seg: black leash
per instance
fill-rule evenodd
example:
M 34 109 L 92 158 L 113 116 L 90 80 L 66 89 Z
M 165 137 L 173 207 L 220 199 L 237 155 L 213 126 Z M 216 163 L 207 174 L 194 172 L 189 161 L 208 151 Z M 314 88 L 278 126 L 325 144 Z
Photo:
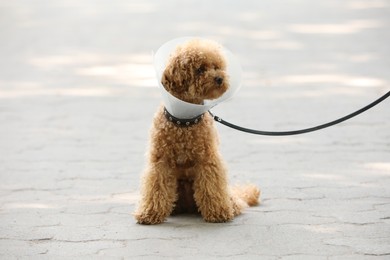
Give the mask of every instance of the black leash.
M 370 109 L 378 104 L 383 101 L 390 96 L 390 91 L 385 94 L 373 102 L 362 108 L 350 114 L 336 120 L 317 126 L 305 129 L 290 131 L 283 131 L 279 132 L 269 131 L 263 131 L 245 128 L 236 125 L 228 122 L 217 116 L 212 114 L 209 110 L 209 112 L 214 119 L 216 121 L 231 128 L 248 133 L 259 135 L 276 136 L 282 136 L 295 135 L 307 133 L 315 131 L 329 127 L 335 125 L 352 118 Z

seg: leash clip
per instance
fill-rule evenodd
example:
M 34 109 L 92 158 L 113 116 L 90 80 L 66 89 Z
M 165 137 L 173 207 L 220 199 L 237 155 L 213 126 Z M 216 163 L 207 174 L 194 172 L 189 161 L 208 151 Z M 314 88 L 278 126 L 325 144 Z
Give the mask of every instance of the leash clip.
M 215 121 L 219 122 L 223 121 L 221 120 L 223 119 L 215 115 L 209 110 L 208 113 L 209 111 L 209 113 Z

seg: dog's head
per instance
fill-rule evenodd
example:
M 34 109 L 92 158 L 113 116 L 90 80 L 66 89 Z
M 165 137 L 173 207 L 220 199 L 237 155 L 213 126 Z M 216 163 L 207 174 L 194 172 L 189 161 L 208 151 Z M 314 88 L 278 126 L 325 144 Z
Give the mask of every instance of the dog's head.
M 215 43 L 210 41 L 194 39 L 178 47 L 169 60 L 162 77 L 162 84 L 168 92 L 177 98 L 190 103 L 198 104 L 202 104 L 204 100 L 210 100 L 215 99 L 223 95 L 229 87 L 228 77 L 226 73 L 226 63 L 221 51 L 221 47 Z

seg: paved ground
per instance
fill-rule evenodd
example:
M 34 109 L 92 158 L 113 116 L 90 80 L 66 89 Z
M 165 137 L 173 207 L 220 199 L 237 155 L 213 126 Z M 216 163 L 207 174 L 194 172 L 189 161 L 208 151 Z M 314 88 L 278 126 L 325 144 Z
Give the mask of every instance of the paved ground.
M 245 214 L 226 224 L 208 224 L 196 216 L 171 217 L 166 223 L 156 226 L 138 226 L 131 215 L 137 201 L 139 178 L 143 168 L 149 128 L 153 114 L 160 101 L 151 64 L 152 52 L 167 40 L 184 35 L 200 35 L 220 41 L 237 55 L 243 66 L 244 80 L 242 89 L 233 100 L 214 109 L 217 114 L 242 125 L 269 130 L 285 130 L 307 127 L 334 119 L 359 108 L 390 89 L 390 0 L 311 1 L 307 0 L 239 1 L 91 1 L 0 1 L 0 259 L 122 259 L 375 259 L 390 259 L 390 100 L 343 125 L 308 135 L 280 138 L 252 136 L 219 126 L 222 152 L 229 166 L 231 183 L 254 182 L 263 190 L 263 205 L 247 210 Z

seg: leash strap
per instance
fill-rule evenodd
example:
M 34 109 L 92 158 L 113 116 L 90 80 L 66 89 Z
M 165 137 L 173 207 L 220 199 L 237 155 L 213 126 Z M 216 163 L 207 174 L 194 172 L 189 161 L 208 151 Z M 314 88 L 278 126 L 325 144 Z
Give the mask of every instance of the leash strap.
M 217 116 L 213 114 L 209 111 L 214 120 L 224 125 L 237 130 L 244 132 L 258 135 L 275 136 L 285 136 L 303 134 L 319 130 L 338 124 L 354 117 L 370 109 L 383 101 L 390 96 L 390 90 L 388 92 L 373 102 L 362 108 L 352 113 L 333 121 L 313 127 L 299 130 L 287 131 L 265 131 L 250 129 L 238 126 L 234 124 L 228 122 Z

